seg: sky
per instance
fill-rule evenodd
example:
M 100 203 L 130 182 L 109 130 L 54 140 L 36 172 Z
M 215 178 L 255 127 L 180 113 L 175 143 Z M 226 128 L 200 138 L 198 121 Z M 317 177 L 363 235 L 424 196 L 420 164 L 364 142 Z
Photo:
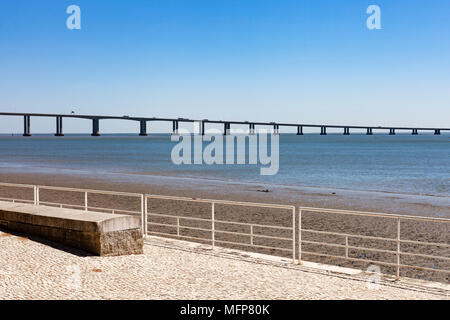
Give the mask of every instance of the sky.
M 352 125 L 380 125 L 450 127 L 450 0 L 397 0 L 349 1 L 323 0 L 297 1 L 277 0 L 39 0 L 1 0 L 0 5 L 0 112 L 75 113 L 228 120 L 289 122 Z M 101 121 L 101 132 L 133 132 L 138 130 L 138 122 Z M 66 25 L 68 5 L 78 5 L 81 10 L 81 30 L 69 30 Z M 381 30 L 369 30 L 366 25 L 368 5 L 378 5 L 381 10 Z M 23 118 L 0 117 L 0 133 L 22 132 Z M 89 132 L 92 124 L 85 120 L 66 120 L 64 126 L 64 132 Z M 54 132 L 54 119 L 32 119 L 32 132 Z M 171 124 L 152 124 L 151 130 L 162 131 L 171 129 Z

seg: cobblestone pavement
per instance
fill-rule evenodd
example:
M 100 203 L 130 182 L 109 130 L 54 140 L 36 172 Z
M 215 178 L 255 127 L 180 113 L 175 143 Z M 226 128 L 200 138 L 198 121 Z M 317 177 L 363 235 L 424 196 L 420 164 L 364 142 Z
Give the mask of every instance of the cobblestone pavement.
M 223 257 L 146 244 L 142 255 L 103 258 L 84 255 L 80 252 L 66 248 L 61 249 L 40 240 L 0 232 L 0 299 L 436 299 L 449 298 L 448 296 L 383 285 L 379 286 L 378 290 L 369 290 L 366 282 L 317 273 L 306 272 L 299 269 L 286 268 L 269 264 L 262 264 Z

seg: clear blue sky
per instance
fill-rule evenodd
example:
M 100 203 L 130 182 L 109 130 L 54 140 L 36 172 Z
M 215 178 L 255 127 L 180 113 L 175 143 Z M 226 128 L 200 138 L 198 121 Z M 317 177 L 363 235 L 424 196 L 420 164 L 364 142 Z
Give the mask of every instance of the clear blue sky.
M 341 124 L 450 126 L 450 1 L 442 0 L 349 1 L 321 0 L 300 1 L 232 0 L 33 0 L 1 0 L 0 5 L 0 110 L 6 111 L 78 113 L 276 121 Z M 382 30 L 369 31 L 366 27 L 366 9 L 371 3 L 381 6 Z M 82 30 L 66 29 L 66 8 L 72 4 L 80 5 L 82 13 Z M 138 125 L 106 120 L 101 126 L 107 132 L 134 131 Z M 0 132 L 21 132 L 23 119 L 0 119 Z M 32 120 L 33 132 L 54 132 L 53 120 Z M 66 131 L 90 131 L 90 123 L 81 120 L 65 124 Z

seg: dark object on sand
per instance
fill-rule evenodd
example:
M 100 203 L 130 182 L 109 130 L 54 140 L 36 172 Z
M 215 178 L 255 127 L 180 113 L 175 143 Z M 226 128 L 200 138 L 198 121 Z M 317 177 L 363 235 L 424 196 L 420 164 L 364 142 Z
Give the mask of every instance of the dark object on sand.
M 257 190 L 257 192 L 261 192 L 268 193 L 271 191 L 268 189 L 263 189 L 261 190 Z

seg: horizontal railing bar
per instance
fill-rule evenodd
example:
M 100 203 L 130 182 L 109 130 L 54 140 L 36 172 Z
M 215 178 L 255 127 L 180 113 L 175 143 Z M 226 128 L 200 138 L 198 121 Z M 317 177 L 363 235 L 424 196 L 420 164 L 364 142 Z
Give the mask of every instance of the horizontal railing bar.
M 382 249 L 372 248 L 353 246 L 349 245 L 349 246 L 338 244 L 313 241 L 302 240 L 302 243 L 316 244 L 320 245 L 336 247 L 354 249 L 358 250 L 362 250 L 378 252 L 393 254 L 397 254 L 397 250 L 386 250 Z M 450 258 L 441 256 L 433 255 L 428 255 L 413 253 L 401 251 L 399 255 L 403 255 L 418 256 L 428 258 L 439 259 L 450 260 Z
M 187 229 L 201 231 L 209 232 L 213 232 L 213 230 L 211 229 L 207 229 L 195 227 L 191 227 L 187 226 L 179 225 L 179 229 Z
M 171 227 L 182 229 L 198 230 L 199 231 L 212 232 L 212 229 L 208 229 L 193 227 L 186 226 L 180 225 L 168 224 L 156 223 L 152 222 L 148 222 L 148 225 L 155 225 Z
M 400 267 L 411 268 L 415 269 L 424 270 L 435 272 L 437 272 L 450 273 L 450 270 L 442 269 L 437 269 L 425 267 L 415 266 L 401 264 Z
M 285 227 L 269 225 L 264 225 L 248 223 L 236 222 L 225 221 L 216 219 L 215 222 L 217 223 L 234 224 L 247 226 L 251 226 L 265 228 L 270 228 L 288 230 L 292 230 L 292 227 Z
M 252 224 L 250 223 L 235 222 L 219 220 L 216 219 L 215 222 L 217 223 L 232 224 L 246 226 L 251 226 L 265 228 L 270 228 L 288 230 L 292 230 L 292 227 L 285 227 L 269 225 Z M 178 218 L 187 220 L 191 220 L 204 221 L 212 222 L 212 219 L 196 218 L 192 217 L 178 216 L 162 214 L 148 213 L 149 216 L 159 217 L 172 218 Z
M 156 223 L 154 222 L 148 222 L 146 223 L 150 226 L 151 225 L 161 226 L 170 227 L 177 228 L 177 225 L 171 224 Z
M 274 239 L 288 241 L 292 241 L 292 238 L 277 237 L 273 236 L 268 236 L 256 234 L 246 233 L 237 232 L 229 231 L 217 230 L 216 228 L 215 232 L 218 233 L 222 233 L 235 235 L 248 236 L 253 236 L 255 239 L 256 237 Z
M 287 240 L 292 241 L 292 238 L 279 237 L 273 236 L 261 235 L 257 234 L 253 234 L 253 237 L 267 238 L 269 239 L 284 240 L 284 241 Z
M 237 235 L 243 236 L 247 236 L 251 237 L 252 235 L 249 233 L 242 233 L 240 232 L 226 231 L 214 229 L 215 233 L 221 233 Z
M 320 234 L 332 235 L 344 237 L 355 238 L 361 238 L 379 240 L 395 242 L 399 241 L 400 240 L 390 238 L 386 238 L 370 236 L 359 235 L 349 234 L 331 232 L 323 231 L 318 231 L 310 229 L 301 229 L 302 232 L 308 232 Z M 426 242 L 420 241 L 406 240 L 400 239 L 401 244 L 402 243 L 408 243 L 425 245 L 438 246 L 450 247 L 450 245 L 443 243 Z
M 410 240 L 403 240 L 403 239 L 399 241 L 403 243 L 419 244 L 420 245 L 439 246 L 446 247 L 450 247 L 450 245 L 448 244 L 441 243 L 429 242 L 418 241 Z
M 396 242 L 397 240 L 398 239 L 388 238 L 378 237 L 372 236 L 358 235 L 350 234 L 338 233 L 334 232 L 320 231 L 309 229 L 301 229 L 302 232 L 308 232 L 320 234 L 332 235 L 344 237 L 359 238 L 363 238 L 377 240 L 392 241 Z
M 304 211 L 312 212 L 327 213 L 331 213 L 347 215 L 367 216 L 372 217 L 380 217 L 385 218 L 396 219 L 400 218 L 406 220 L 428 221 L 443 222 L 449 223 L 450 219 L 442 218 L 429 217 L 419 216 L 401 215 L 395 214 L 377 213 L 373 212 L 364 212 L 347 210 L 327 209 L 321 208 L 299 207 L 299 210 Z
M 30 203 L 34 203 L 34 200 L 17 199 L 11 198 L 0 198 L 0 201 L 17 202 L 23 202 Z
M 43 186 L 37 186 L 39 189 L 44 190 L 64 191 L 71 192 L 84 192 L 96 194 L 116 195 L 120 196 L 141 197 L 142 195 L 143 194 L 135 193 L 130 193 L 114 191 L 107 191 L 99 190 L 87 189 L 71 188 L 63 187 Z
M 152 195 L 146 195 L 146 198 L 160 199 L 167 200 L 183 201 L 198 202 L 208 203 L 225 204 L 245 206 L 250 206 L 265 207 L 292 210 L 294 206 L 283 205 L 277 204 L 257 203 L 251 202 L 245 202 L 220 200 L 206 199 L 196 198 L 180 197 L 172 196 Z
M 192 217 L 178 216 L 162 214 L 148 213 L 149 216 L 160 217 L 167 218 L 171 218 L 178 219 L 176 218 L 191 220 L 199 221 L 203 221 L 212 222 L 212 219 L 208 219 L 202 218 Z
M 12 187 L 23 188 L 33 188 L 33 190 L 35 186 L 34 185 L 24 184 L 7 183 L 0 183 L 0 186 Z
M 148 222 L 149 225 L 154 225 L 172 227 L 176 228 L 178 227 L 181 229 L 186 229 L 203 231 L 208 232 L 213 232 L 213 230 L 212 229 L 208 229 L 193 227 L 185 226 L 181 225 L 179 226 L 172 224 L 166 224 L 160 223 Z M 254 237 L 265 238 L 281 240 L 286 241 L 292 241 L 292 238 L 277 237 L 271 236 L 267 236 L 263 235 L 253 234 L 253 238 Z M 214 230 L 216 234 L 217 233 L 223 233 L 235 235 L 248 236 L 248 237 L 252 236 L 250 233 L 243 233 L 230 231 Z
M 123 212 L 137 214 L 141 214 L 141 212 L 139 211 L 134 211 L 122 209 L 108 208 L 98 207 L 88 206 L 87 209 L 104 210 L 119 212 Z M 40 204 L 47 205 L 61 206 L 61 205 L 65 207 L 75 207 L 84 209 L 86 207 L 83 205 L 68 204 L 60 203 L 56 203 L 44 201 L 39 201 Z
M 388 250 L 372 248 L 361 247 L 353 246 L 348 246 L 340 244 L 330 243 L 321 242 L 313 241 L 302 240 L 302 243 L 314 244 L 328 246 L 343 248 L 355 249 L 359 250 L 363 250 L 379 252 L 395 254 L 398 252 L 396 251 Z
M 378 261 L 368 259 L 354 258 L 349 257 L 332 255 L 320 253 L 313 252 L 307 251 L 302 250 L 302 254 L 308 254 L 312 255 L 328 257 L 341 259 L 346 260 L 351 260 L 359 262 L 368 262 L 370 263 L 381 264 L 396 267 L 397 267 L 397 263 L 393 263 Z
M 432 255 L 422 254 L 407 252 L 403 252 L 399 253 L 402 255 L 415 256 L 426 258 L 433 259 L 441 259 L 450 261 L 450 258 L 448 257 L 440 256 L 436 256 Z

